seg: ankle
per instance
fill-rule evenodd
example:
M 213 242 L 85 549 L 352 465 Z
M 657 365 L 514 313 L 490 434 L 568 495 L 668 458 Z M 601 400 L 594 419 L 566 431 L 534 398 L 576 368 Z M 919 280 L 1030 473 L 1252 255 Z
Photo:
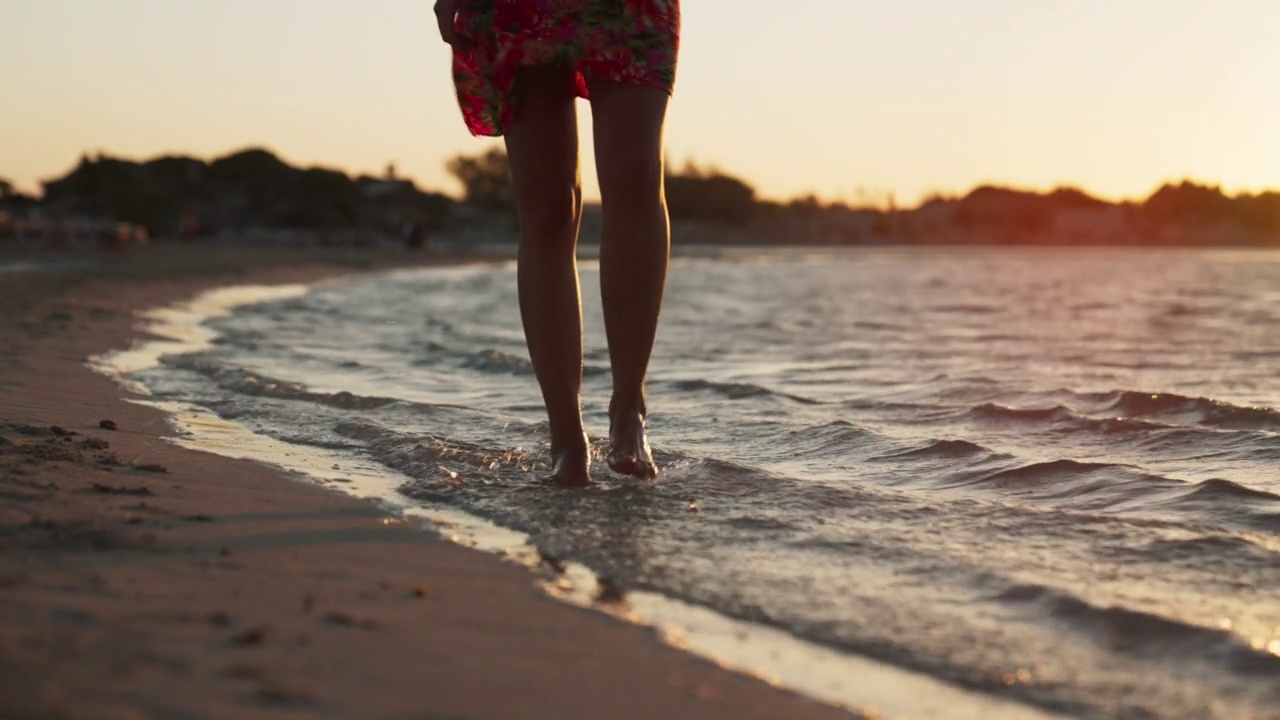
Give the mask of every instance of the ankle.
M 619 394 L 616 390 L 609 403 L 609 416 L 611 420 L 638 417 L 642 419 L 646 416 L 646 404 L 643 391 L 636 393 Z
M 558 455 L 573 451 L 580 452 L 586 451 L 589 447 L 589 442 L 584 428 L 580 422 L 576 425 L 562 431 L 553 426 L 551 434 L 551 451 L 553 455 Z

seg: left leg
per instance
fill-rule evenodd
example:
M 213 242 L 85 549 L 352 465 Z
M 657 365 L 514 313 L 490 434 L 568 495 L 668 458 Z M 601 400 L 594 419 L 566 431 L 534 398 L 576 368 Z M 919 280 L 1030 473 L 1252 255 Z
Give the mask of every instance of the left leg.
M 656 477 L 656 467 L 645 434 L 646 405 L 644 383 L 656 332 L 668 268 L 670 237 L 663 183 L 663 128 L 669 95 L 659 88 L 592 80 L 590 85 L 597 169 L 602 201 L 603 223 L 600 256 L 600 281 L 605 324 L 613 377 L 613 392 L 610 404 L 610 449 L 607 463 L 617 472 L 643 478 Z
M 519 219 L 520 237 L 517 275 L 520 311 L 532 364 L 547 408 L 551 437 L 552 475 L 557 482 L 568 485 L 589 484 L 589 448 L 580 413 L 580 390 L 582 379 L 582 322 L 575 250 L 578 237 L 582 198 L 578 167 L 578 143 L 573 75 L 561 67 L 525 67 L 520 70 L 517 98 L 519 114 L 505 136 Z

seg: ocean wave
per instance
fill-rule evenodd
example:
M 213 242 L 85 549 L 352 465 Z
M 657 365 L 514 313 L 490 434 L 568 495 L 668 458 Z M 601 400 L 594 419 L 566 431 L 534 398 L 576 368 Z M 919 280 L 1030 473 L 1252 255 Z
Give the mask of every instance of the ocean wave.
M 1275 561 L 1275 554 L 1250 539 L 1236 535 L 1227 535 L 1213 534 L 1189 538 L 1155 540 L 1145 548 L 1150 556 L 1167 559 L 1177 559 L 1184 558 L 1198 561 L 1205 558 L 1214 558 L 1220 561 L 1224 556 L 1237 555 L 1265 558 Z M 1280 571 L 1280 565 L 1273 565 L 1273 569 Z
M 1280 495 L 1247 487 L 1225 479 L 1215 478 L 1196 484 L 1186 497 L 1190 499 L 1205 500 L 1212 502 L 1226 501 L 1231 502 L 1273 502 L 1280 503 Z
M 895 460 L 945 459 L 949 460 L 988 457 L 994 454 L 991 450 L 973 442 L 956 439 L 935 440 L 925 445 L 872 457 L 873 461 Z
M 1138 546 L 1126 546 L 1110 551 L 1108 555 L 1131 565 L 1149 568 L 1159 565 L 1175 567 L 1180 572 L 1204 575 L 1206 567 L 1222 573 L 1213 581 L 1226 587 L 1229 592 L 1237 592 L 1250 587 L 1263 591 L 1280 583 L 1280 551 L 1263 545 L 1262 536 L 1222 533 L 1218 532 L 1186 537 L 1169 538 L 1159 537 Z
M 1142 449 L 1150 453 L 1167 457 L 1188 457 L 1200 460 L 1209 460 L 1217 458 L 1248 458 L 1255 461 L 1280 461 L 1280 443 L 1274 435 L 1265 431 L 1251 430 L 1231 430 L 1198 426 L 1188 427 L 1174 427 L 1170 426 L 1133 438 L 1133 447 Z
M 1056 459 L 1018 464 L 991 472 L 977 467 L 959 470 L 933 484 L 939 488 L 963 488 L 971 491 L 986 490 L 1007 501 L 1044 504 L 1072 511 L 1170 519 L 1174 518 L 1265 532 L 1276 531 L 1275 519 L 1280 512 L 1280 496 L 1233 482 L 1219 479 L 1193 483 L 1151 472 L 1139 467 L 1115 463 Z
M 732 400 L 738 400 L 758 398 L 775 398 L 784 399 L 807 405 L 820 405 L 821 401 L 811 398 L 774 390 L 752 383 L 719 382 L 703 379 L 687 379 L 655 383 L 684 393 L 711 393 Z
M 188 356 L 170 356 L 165 358 L 165 363 L 172 367 L 197 373 L 211 380 L 223 390 L 250 397 L 260 397 L 307 402 L 345 410 L 371 410 L 402 402 L 399 398 L 358 395 L 344 391 L 329 393 L 312 391 L 300 383 L 284 381 L 264 376 L 242 368 L 230 367 L 198 357 Z
M 1280 431 L 1280 411 L 1272 408 L 1240 406 L 1204 397 L 1192 397 L 1171 393 L 1146 393 L 1127 390 L 1108 393 L 1079 395 L 1081 399 L 1094 405 L 1096 411 L 1130 419 L 1137 418 L 1163 420 L 1167 423 L 1188 424 L 1198 424 L 1227 429 Z
M 1193 485 L 1174 496 L 1158 501 L 1160 505 L 1168 509 L 1197 512 L 1220 524 L 1244 526 L 1252 530 L 1270 533 L 1280 532 L 1280 495 L 1249 487 L 1225 479 L 1212 479 Z
M 1117 481 L 1124 479 L 1143 479 L 1158 485 L 1179 484 L 1178 481 L 1149 474 L 1136 472 L 1134 468 L 1114 463 L 1090 462 L 1067 459 L 1057 459 L 1031 463 L 997 471 L 978 478 L 976 482 L 1002 488 L 1022 488 L 1048 484 L 1067 479 L 1078 479 L 1104 474 Z
M 1056 424 L 1062 426 L 1063 431 L 1071 430 L 1095 433 L 1128 433 L 1162 429 L 1170 427 L 1170 425 L 1127 417 L 1111 417 L 1095 418 L 1078 413 L 1063 405 L 1037 408 L 1016 408 L 994 403 L 985 403 L 972 408 L 968 412 L 969 416 L 982 422 L 1011 422 L 1025 424 Z
M 524 375 L 533 375 L 533 364 L 526 358 L 506 353 L 490 348 L 469 354 L 463 360 L 462 367 L 472 370 L 494 373 Z
M 1238 673 L 1280 677 L 1280 657 L 1258 648 L 1226 629 L 1206 627 L 1145 611 L 1117 606 L 1101 606 L 1066 591 L 1039 584 L 1012 585 L 991 598 L 996 602 L 1037 607 L 1049 617 L 1079 633 L 1083 633 L 1112 653 L 1157 661 L 1173 656 L 1192 655 L 1224 663 Z
M 880 442 L 882 437 L 841 418 L 823 424 L 799 427 L 782 425 L 766 433 L 762 432 L 755 443 L 767 448 L 766 452 L 756 453 L 763 457 L 769 457 L 773 460 L 800 459 L 815 461 L 842 456 L 865 449 L 869 445 Z

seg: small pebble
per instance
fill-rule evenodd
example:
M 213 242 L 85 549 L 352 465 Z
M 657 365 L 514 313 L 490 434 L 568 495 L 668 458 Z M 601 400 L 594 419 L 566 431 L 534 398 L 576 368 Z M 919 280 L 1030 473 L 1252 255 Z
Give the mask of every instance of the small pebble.
M 104 419 L 99 422 L 99 427 L 106 430 L 113 431 L 119 430 L 117 424 L 113 421 L 108 419 Z
M 327 614 L 324 619 L 327 623 L 338 626 L 366 630 L 374 630 L 378 627 L 375 621 L 367 619 L 359 619 L 347 613 L 339 612 Z
M 258 626 L 241 632 L 235 635 L 231 639 L 231 643 L 236 646 L 254 646 L 263 644 L 271 630 L 268 626 Z

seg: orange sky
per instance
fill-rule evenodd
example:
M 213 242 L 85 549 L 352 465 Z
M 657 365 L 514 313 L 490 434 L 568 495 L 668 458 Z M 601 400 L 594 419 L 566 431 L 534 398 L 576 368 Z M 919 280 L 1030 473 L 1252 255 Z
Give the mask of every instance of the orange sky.
M 1163 181 L 1191 177 L 1237 190 L 1280 186 L 1280 97 L 1274 73 L 1280 66 L 1280 5 L 1272 0 L 1075 0 L 902 0 L 891 4 L 852 0 L 686 0 L 683 55 L 667 135 L 673 159 L 694 157 L 746 178 L 771 198 L 814 192 L 831 199 L 887 198 L 907 204 L 932 191 L 963 192 L 981 181 L 1036 188 L 1072 183 L 1111 198 L 1144 196 Z M 472 139 L 461 124 L 450 86 L 447 48 L 436 39 L 428 0 L 41 0 L 0 5 L 0 173 L 27 190 L 68 169 L 85 150 L 141 158 L 174 151 L 208 157 L 252 144 L 271 147 L 293 162 L 379 173 L 389 160 L 425 187 L 456 191 L 441 164 L 452 153 L 483 151 L 492 140 Z

